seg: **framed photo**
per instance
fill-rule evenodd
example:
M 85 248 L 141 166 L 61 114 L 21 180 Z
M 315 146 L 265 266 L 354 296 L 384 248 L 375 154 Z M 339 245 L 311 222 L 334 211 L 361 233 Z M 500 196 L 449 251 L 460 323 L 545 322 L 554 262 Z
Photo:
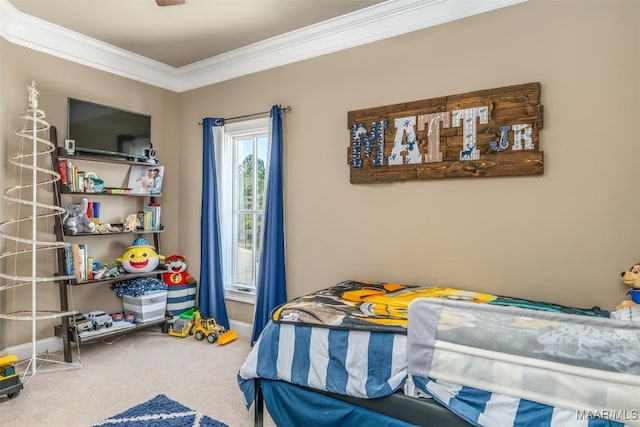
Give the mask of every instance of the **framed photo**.
M 164 166 L 156 165 L 135 165 L 131 167 L 129 176 L 128 187 L 132 189 L 132 194 L 160 194 L 162 189 L 162 184 L 164 172 Z

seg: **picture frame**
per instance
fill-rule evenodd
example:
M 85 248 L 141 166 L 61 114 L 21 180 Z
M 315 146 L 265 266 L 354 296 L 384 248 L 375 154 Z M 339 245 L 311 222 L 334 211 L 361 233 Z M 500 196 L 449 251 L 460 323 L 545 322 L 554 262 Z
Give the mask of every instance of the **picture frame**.
M 128 183 L 128 187 L 132 189 L 132 194 L 160 194 L 162 190 L 162 184 L 164 173 L 164 166 L 156 165 L 134 165 L 136 166 L 131 166 Z

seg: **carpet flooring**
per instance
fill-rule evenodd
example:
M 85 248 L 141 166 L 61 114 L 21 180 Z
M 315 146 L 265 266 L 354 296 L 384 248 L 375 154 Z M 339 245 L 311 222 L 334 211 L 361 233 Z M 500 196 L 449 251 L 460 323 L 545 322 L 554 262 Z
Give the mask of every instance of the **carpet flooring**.
M 232 427 L 253 427 L 253 407 L 247 411 L 237 381 L 237 373 L 251 348 L 248 338 L 244 337 L 223 346 L 196 340 L 192 337 L 178 338 L 161 333 L 160 329 L 148 328 L 108 341 L 83 344 L 80 348 L 82 367 L 78 369 L 38 372 L 26 385 L 18 397 L 11 399 L 0 397 L 0 427 L 88 427 L 128 410 L 161 394 L 185 406 Z M 273 422 L 265 413 L 265 427 L 275 427 Z M 79 360 L 74 347 L 74 362 Z M 50 358 L 62 356 L 54 354 Z

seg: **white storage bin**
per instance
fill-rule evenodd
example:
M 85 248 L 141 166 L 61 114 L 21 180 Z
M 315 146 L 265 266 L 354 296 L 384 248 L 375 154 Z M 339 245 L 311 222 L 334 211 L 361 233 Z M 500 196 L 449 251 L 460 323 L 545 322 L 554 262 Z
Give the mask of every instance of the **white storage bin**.
M 136 323 L 143 323 L 151 321 L 159 320 L 165 317 L 167 298 L 167 290 L 156 290 L 144 295 L 135 297 L 124 295 L 123 298 L 124 314 L 134 314 Z

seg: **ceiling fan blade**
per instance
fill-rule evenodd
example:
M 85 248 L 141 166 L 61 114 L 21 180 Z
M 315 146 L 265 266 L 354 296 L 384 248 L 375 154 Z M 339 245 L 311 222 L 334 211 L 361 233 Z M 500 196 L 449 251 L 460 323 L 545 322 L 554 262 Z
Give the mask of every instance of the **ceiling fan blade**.
M 184 4 L 186 0 L 156 0 L 156 4 L 159 6 L 167 6 Z

